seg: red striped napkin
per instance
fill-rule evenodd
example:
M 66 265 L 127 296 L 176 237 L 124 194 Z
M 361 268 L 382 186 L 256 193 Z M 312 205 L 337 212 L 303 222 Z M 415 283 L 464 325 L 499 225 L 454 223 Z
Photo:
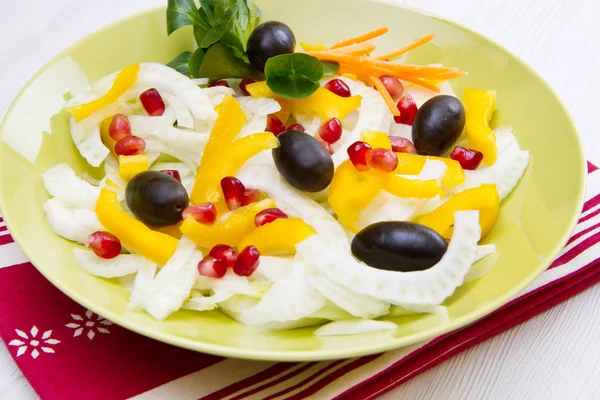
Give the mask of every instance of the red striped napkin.
M 0 217 L 0 301 L 3 306 L 0 316 L 0 334 L 10 353 L 38 394 L 44 399 L 119 399 L 133 397 L 141 399 L 175 398 L 180 399 L 301 399 L 305 398 L 368 399 L 387 391 L 456 354 L 513 326 L 522 322 L 600 281 L 600 171 L 589 163 L 589 182 L 584 210 L 572 237 L 558 258 L 535 282 L 526 292 L 489 316 L 467 327 L 424 343 L 381 354 L 346 360 L 296 363 L 262 362 L 228 359 L 188 351 L 157 342 L 120 328 L 70 300 L 44 279 L 26 259 L 13 241 Z

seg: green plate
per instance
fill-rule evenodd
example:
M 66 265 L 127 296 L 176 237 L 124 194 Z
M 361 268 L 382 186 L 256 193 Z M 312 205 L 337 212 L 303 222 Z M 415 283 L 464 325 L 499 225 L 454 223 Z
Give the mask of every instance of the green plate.
M 377 41 L 381 51 L 391 50 L 429 33 L 436 33 L 436 40 L 411 53 L 407 61 L 417 63 L 440 63 L 469 71 L 469 76 L 456 81 L 453 86 L 458 94 L 467 87 L 496 89 L 498 97 L 494 126 L 511 124 L 522 148 L 532 151 L 531 163 L 518 187 L 502 204 L 499 222 L 486 242 L 495 243 L 501 255 L 498 261 L 485 276 L 462 286 L 447 302 L 449 318 L 430 315 L 390 318 L 400 326 L 395 335 L 371 334 L 329 338 L 314 337 L 312 328 L 287 331 L 266 331 L 247 327 L 217 312 L 178 312 L 163 322 L 157 322 L 144 313 L 127 311 L 128 291 L 116 281 L 92 277 L 75 263 L 71 253 L 72 244 L 54 235 L 41 208 L 47 197 L 40 174 L 48 168 L 66 160 L 78 173 L 87 172 L 98 177 L 98 172 L 88 166 L 78 154 L 70 139 L 66 114 L 61 112 L 67 92 L 84 88 L 92 81 L 134 62 L 147 61 L 167 62 L 184 50 L 191 50 L 193 45 L 191 30 L 184 29 L 167 38 L 164 8 L 149 10 L 108 26 L 77 43 L 56 57 L 31 79 L 10 108 L 0 130 L 3 138 L 20 152 L 0 142 L 0 206 L 13 237 L 40 272 L 69 297 L 102 316 L 138 333 L 181 347 L 225 356 L 271 360 L 319 360 L 350 357 L 380 352 L 419 342 L 461 327 L 490 313 L 523 291 L 550 263 L 565 243 L 576 222 L 583 201 L 586 171 L 585 159 L 577 132 L 565 108 L 547 84 L 529 67 L 497 44 L 457 24 L 385 1 L 351 0 L 307 0 L 299 1 L 263 0 L 259 2 L 265 20 L 277 19 L 289 24 L 300 41 L 331 43 L 382 26 L 389 26 L 392 32 Z

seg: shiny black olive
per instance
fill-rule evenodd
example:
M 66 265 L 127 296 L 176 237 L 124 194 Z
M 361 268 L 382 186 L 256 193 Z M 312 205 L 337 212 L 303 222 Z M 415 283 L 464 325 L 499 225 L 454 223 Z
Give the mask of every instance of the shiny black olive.
M 272 150 L 275 164 L 280 173 L 289 184 L 300 190 L 308 192 L 318 192 L 326 188 L 331 182 L 334 172 L 334 165 L 331 157 L 328 151 L 313 137 L 305 132 L 290 130 L 279 135 L 280 146 Z
M 247 55 L 252 66 L 258 70 L 263 71 L 266 63 L 269 58 L 283 54 L 293 53 L 296 44 L 296 40 L 292 31 L 286 24 L 276 21 L 271 21 L 260 24 L 251 34 L 247 43 Z
M 436 264 L 445 254 L 447 247 L 447 243 L 443 237 L 433 230 L 423 225 L 404 221 L 378 222 L 368 226 L 359 232 L 352 241 L 351 250 L 354 256 L 368 265 L 378 269 L 404 272 L 425 270 Z
M 465 124 L 465 110 L 460 100 L 455 97 L 447 95 L 440 95 L 432 98 L 427 101 L 419 108 L 412 125 L 412 136 L 413 142 L 419 154 L 427 155 L 440 156 L 447 152 L 460 136 Z
M 165 173 L 157 171 L 146 171 L 138 174 L 127 183 L 125 196 L 127 204 L 132 213 L 140 220 L 146 224 L 154 226 L 166 226 L 176 224 L 182 220 L 182 212 L 188 206 L 189 200 L 187 191 L 179 181 L 171 176 Z

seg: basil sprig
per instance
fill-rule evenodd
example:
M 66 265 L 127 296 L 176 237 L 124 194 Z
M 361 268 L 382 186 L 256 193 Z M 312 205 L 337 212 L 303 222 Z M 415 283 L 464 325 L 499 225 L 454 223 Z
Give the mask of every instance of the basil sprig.
M 265 73 L 267 80 L 267 86 L 275 93 L 283 97 L 294 99 L 307 97 L 315 92 L 319 87 L 319 81 L 323 78 L 324 70 L 323 65 L 316 57 L 301 53 L 293 53 L 275 56 L 268 59 L 265 66 Z

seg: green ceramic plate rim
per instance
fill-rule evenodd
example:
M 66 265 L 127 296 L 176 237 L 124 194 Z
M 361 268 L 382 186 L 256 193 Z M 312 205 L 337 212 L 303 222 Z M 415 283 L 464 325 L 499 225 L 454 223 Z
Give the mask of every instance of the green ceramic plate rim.
M 584 181 L 577 194 L 577 206 L 561 238 L 551 253 L 539 263 L 539 267 L 503 296 L 447 324 L 377 344 L 349 349 L 298 351 L 278 351 L 246 350 L 210 344 L 165 333 L 132 323 L 120 315 L 91 303 L 65 286 L 42 267 L 43 263 L 33 252 L 21 247 L 29 260 L 53 285 L 66 295 L 81 305 L 127 329 L 159 341 L 191 350 L 227 357 L 274 361 L 316 361 L 356 357 L 384 352 L 424 341 L 458 329 L 491 313 L 514 298 L 533 282 L 550 264 L 566 243 L 575 226 L 582 209 L 587 181 L 587 163 L 581 138 L 578 134 L 578 145 L 576 150 L 580 157 L 580 166 Z M 578 131 L 566 107 L 554 90 L 536 71 L 520 58 L 493 40 L 461 24 L 420 9 L 384 0 L 372 0 L 411 10 L 454 26 L 488 42 L 516 59 L 535 78 L 552 93 L 567 115 L 568 120 L 574 131 Z M 167 7 L 159 6 L 141 11 L 107 25 L 83 37 L 52 58 L 26 83 L 8 109 L 0 128 L 0 139 L 4 136 L 5 125 L 13 109 L 29 86 L 44 72 L 73 48 L 81 45 L 90 36 L 100 34 L 123 20 L 132 19 Z M 11 215 L 2 215 L 9 231 L 12 225 Z M 18 245 L 26 242 L 20 235 L 10 232 Z M 4 207 L 4 196 L 0 191 L 0 212 Z M 0 154 L 5 142 L 0 140 Z

